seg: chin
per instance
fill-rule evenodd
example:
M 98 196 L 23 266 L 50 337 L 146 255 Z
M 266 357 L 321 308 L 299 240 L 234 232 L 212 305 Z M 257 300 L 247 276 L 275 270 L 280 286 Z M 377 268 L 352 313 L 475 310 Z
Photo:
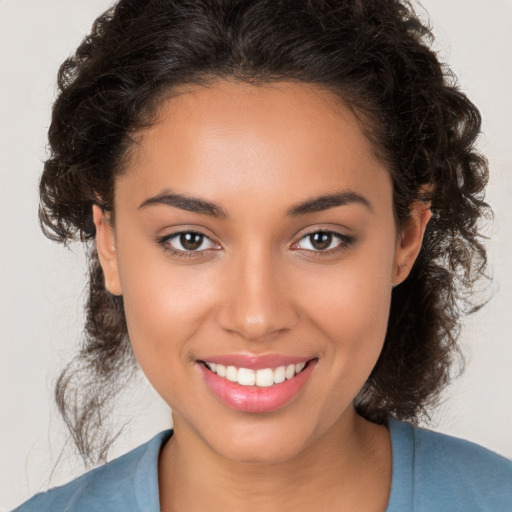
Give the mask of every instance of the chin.
M 221 435 L 205 436 L 210 448 L 222 457 L 237 463 L 254 464 L 275 464 L 289 461 L 304 452 L 309 444 L 313 442 L 315 437 L 313 428 L 306 424 L 300 424 L 286 425 L 282 420 L 268 422 L 262 421 L 256 422 L 252 421 L 245 424 L 233 424 L 220 431 Z

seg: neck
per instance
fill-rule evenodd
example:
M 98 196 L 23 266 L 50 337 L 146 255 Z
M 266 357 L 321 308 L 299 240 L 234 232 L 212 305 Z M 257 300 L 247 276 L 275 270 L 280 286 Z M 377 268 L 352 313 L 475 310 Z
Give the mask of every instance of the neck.
M 289 460 L 267 464 L 254 464 L 242 463 L 224 458 L 211 450 L 191 431 L 175 419 L 175 434 L 162 450 L 159 463 L 159 477 L 161 508 L 163 512 L 186 510 L 190 512 L 209 510 L 213 512 L 230 510 L 260 512 L 350 510 L 355 511 L 360 510 L 381 512 L 385 510 L 389 494 L 391 478 L 391 450 L 389 436 L 385 428 L 370 423 L 350 411 L 342 417 L 327 432 Z

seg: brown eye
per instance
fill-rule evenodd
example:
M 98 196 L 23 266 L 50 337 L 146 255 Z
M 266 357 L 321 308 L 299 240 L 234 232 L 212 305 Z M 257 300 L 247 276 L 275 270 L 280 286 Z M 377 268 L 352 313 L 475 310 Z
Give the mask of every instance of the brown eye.
M 332 242 L 333 237 L 332 233 L 326 232 L 317 232 L 309 235 L 309 240 L 312 247 L 317 250 L 325 250 L 329 248 Z
M 306 250 L 311 252 L 318 253 L 332 254 L 333 252 L 347 248 L 354 243 L 353 237 L 344 235 L 336 232 L 318 230 L 305 235 L 299 241 L 294 247 L 296 249 Z
M 184 250 L 190 251 L 194 251 L 200 248 L 203 242 L 205 237 L 203 235 L 196 233 L 181 233 L 179 236 L 179 242 Z
M 199 232 L 189 231 L 183 231 L 163 238 L 157 242 L 166 249 L 170 250 L 177 254 L 179 253 L 186 254 L 199 253 L 211 249 L 217 249 L 220 247 L 212 241 L 209 237 Z

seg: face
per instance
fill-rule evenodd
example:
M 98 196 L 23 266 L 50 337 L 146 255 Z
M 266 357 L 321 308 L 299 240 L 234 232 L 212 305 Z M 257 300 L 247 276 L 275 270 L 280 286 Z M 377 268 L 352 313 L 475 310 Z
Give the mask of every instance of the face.
M 98 248 L 109 291 L 123 295 L 129 334 L 137 360 L 150 381 L 172 409 L 176 435 L 192 437 L 221 456 L 240 461 L 261 462 L 291 459 L 354 414 L 351 402 L 368 377 L 381 351 L 386 331 L 392 286 L 404 279 L 420 248 L 426 215 L 419 213 L 399 232 L 394 222 L 390 174 L 363 134 L 354 115 L 327 92 L 313 86 L 283 82 L 259 87 L 222 81 L 210 87 L 191 86 L 164 103 L 156 123 L 144 132 L 115 188 L 115 226 L 112 230 L 98 209 L 94 209 Z

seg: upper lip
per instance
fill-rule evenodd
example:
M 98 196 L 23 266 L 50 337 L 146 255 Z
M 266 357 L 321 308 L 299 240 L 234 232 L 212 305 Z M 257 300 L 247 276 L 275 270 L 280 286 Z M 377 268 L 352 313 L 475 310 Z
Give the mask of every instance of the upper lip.
M 244 368 L 256 370 L 267 368 L 276 368 L 282 366 L 287 366 L 293 364 L 305 363 L 314 358 L 307 356 L 293 356 L 281 354 L 265 354 L 261 355 L 245 354 L 222 354 L 220 355 L 212 355 L 199 359 L 199 361 L 220 364 L 226 366 L 234 366 L 238 368 Z

